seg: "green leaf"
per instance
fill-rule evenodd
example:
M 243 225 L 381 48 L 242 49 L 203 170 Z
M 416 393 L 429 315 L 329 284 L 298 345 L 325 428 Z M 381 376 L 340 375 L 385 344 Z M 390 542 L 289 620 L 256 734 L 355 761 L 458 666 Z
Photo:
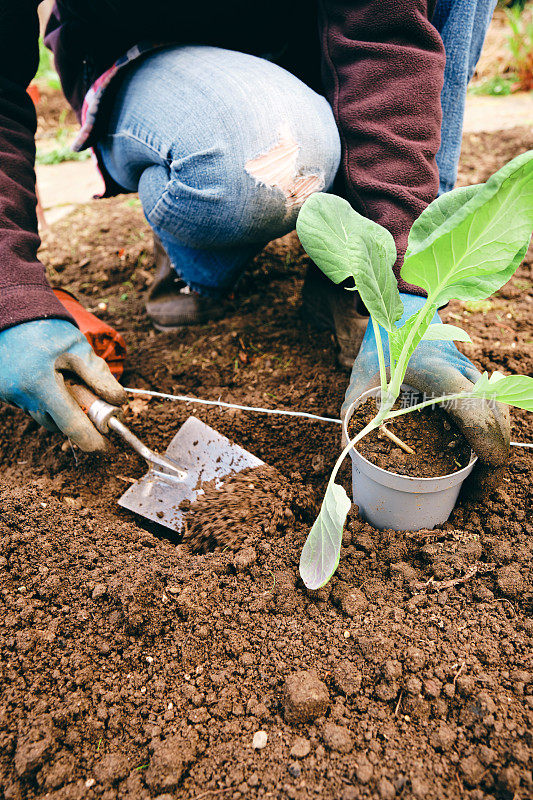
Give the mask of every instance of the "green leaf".
M 318 517 L 313 525 L 302 550 L 299 567 L 301 578 L 308 589 L 318 589 L 328 581 L 336 570 L 339 560 L 343 529 L 351 503 L 343 487 L 331 482 L 327 488 Z
M 477 397 L 489 398 L 513 406 L 524 409 L 529 411 L 533 411 L 533 378 L 526 376 L 504 376 L 498 372 L 493 373 L 489 379 L 488 373 L 484 372 L 480 379 L 475 384 L 470 394 Z
M 320 193 L 314 193 L 304 203 L 299 213 L 296 225 L 297 233 L 304 248 L 308 254 L 322 271 L 336 284 L 353 275 L 350 262 L 350 256 L 347 246 L 347 240 L 351 230 L 351 218 L 355 212 L 347 201 L 335 195 Z
M 468 333 L 457 326 L 449 324 L 431 324 L 427 329 L 422 338 L 423 341 L 452 341 L 471 342 L 472 341 Z
M 408 360 L 422 339 L 436 313 L 436 307 L 431 305 L 426 312 L 422 309 L 407 319 L 403 326 L 399 328 L 394 328 L 389 337 L 389 342 L 393 359 L 397 362 L 408 337 L 416 321 L 423 316 L 422 321 L 413 340 L 408 353 Z
M 523 248 L 519 251 L 506 269 L 496 273 L 486 273 L 470 279 L 463 279 L 461 287 L 461 297 L 454 286 L 450 292 L 453 297 L 444 295 L 440 295 L 437 301 L 439 305 L 451 299 L 465 299 L 467 295 L 470 300 L 482 300 L 493 294 L 509 281 L 522 261 L 528 250 L 529 242 L 526 242 Z M 440 300 L 442 296 L 446 297 L 444 301 Z
M 389 332 L 394 329 L 396 321 L 400 319 L 403 313 L 403 306 L 397 285 L 397 281 L 392 269 L 396 252 L 386 248 L 380 239 L 374 236 L 372 231 L 368 231 L 366 236 L 352 235 L 348 240 L 347 244 L 350 255 L 355 283 L 362 300 L 375 322 L 381 325 Z
M 401 274 L 406 281 L 423 287 L 437 304 L 441 305 L 453 298 L 464 300 L 484 299 L 503 285 L 512 275 L 526 252 L 533 227 L 533 151 L 528 151 L 507 164 L 484 184 L 457 190 L 444 194 L 430 205 L 413 225 Z
M 357 213 L 346 200 L 331 194 L 314 193 L 303 205 L 298 217 L 296 228 L 302 245 L 321 270 L 336 284 L 352 276 L 363 301 L 376 322 L 389 330 L 402 315 L 403 308 L 392 267 L 396 259 L 396 250 L 393 237 L 385 228 Z
M 459 212 L 467 202 L 471 200 L 478 192 L 482 190 L 485 184 L 477 184 L 466 187 L 461 187 L 445 193 L 431 203 L 427 207 L 414 222 L 409 233 L 407 249 L 405 255 L 405 259 L 427 247 L 427 241 L 433 233 L 450 224 L 455 213 Z

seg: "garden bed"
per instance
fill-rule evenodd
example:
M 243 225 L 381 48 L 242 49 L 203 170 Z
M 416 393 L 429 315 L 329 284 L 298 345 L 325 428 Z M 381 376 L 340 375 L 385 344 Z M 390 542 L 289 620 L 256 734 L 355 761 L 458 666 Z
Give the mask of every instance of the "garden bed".
M 0 588 L 3 605 L 1 616 L 0 785 L 7 800 L 198 798 L 458 798 L 513 800 L 533 796 L 533 538 L 530 451 L 514 448 L 500 486 L 485 496 L 466 495 L 442 530 L 405 534 L 377 530 L 350 514 L 339 569 L 330 584 L 317 592 L 306 592 L 297 577 L 299 555 L 337 452 L 341 426 L 134 398 L 126 420 L 151 445 L 162 450 L 191 412 L 278 470 L 249 497 L 238 484 L 235 504 L 226 510 L 235 535 L 220 540 L 210 507 L 203 506 L 190 528 L 193 547 L 144 528 L 117 506 L 117 498 L 145 469 L 138 457 L 118 447 L 104 459 L 71 452 L 61 437 L 44 432 L 16 409 L 0 407 Z M 223 320 L 176 334 L 155 334 L 144 315 L 142 297 L 151 278 L 151 237 L 135 196 L 96 202 L 58 223 L 46 237 L 42 255 L 53 283 L 69 290 L 124 334 L 130 349 L 125 386 L 338 416 L 348 376 L 337 370 L 330 335 L 309 331 L 297 315 L 305 261 L 293 235 L 271 245 L 253 262 Z M 483 370 L 532 374 L 532 250 L 515 276 L 491 301 L 450 304 L 443 315 L 447 322 L 461 321 L 474 343 L 458 346 Z M 462 183 L 478 182 L 533 143 L 531 130 L 467 137 L 461 169 Z M 513 410 L 512 440 L 533 441 L 533 431 L 525 411 Z M 269 735 L 264 750 L 251 747 L 258 729 Z M 349 465 L 344 465 L 343 484 L 350 486 Z M 251 515 L 250 531 L 243 523 L 243 509 Z

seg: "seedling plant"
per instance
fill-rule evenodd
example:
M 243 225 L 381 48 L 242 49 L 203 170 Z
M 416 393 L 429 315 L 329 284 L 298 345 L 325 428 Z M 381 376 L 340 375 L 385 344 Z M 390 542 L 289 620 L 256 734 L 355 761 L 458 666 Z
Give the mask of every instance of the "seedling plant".
M 508 163 L 485 183 L 456 189 L 439 197 L 426 208 L 411 227 L 401 275 L 405 281 L 423 288 L 428 295 L 423 307 L 400 327 L 396 324 L 403 315 L 403 306 L 393 270 L 397 255 L 393 237 L 384 227 L 358 214 L 343 198 L 323 193 L 313 194 L 303 205 L 297 221 L 297 232 L 304 248 L 320 269 L 336 284 L 352 279 L 347 291 L 358 291 L 369 313 L 375 336 L 379 363 L 380 393 L 376 416 L 346 445 L 333 468 L 318 516 L 306 540 L 300 559 L 300 574 L 308 589 L 316 589 L 328 582 L 338 566 L 343 529 L 351 503 L 344 489 L 335 480 L 343 460 L 356 443 L 389 420 L 434 404 L 478 398 L 499 402 L 533 411 L 533 377 L 484 373 L 470 391 L 429 399 L 407 408 L 392 410 L 400 394 L 410 359 L 421 341 L 471 341 L 467 333 L 455 325 L 431 324 L 437 309 L 452 299 L 478 301 L 488 298 L 511 278 L 526 253 L 533 229 L 533 151 L 528 151 Z M 389 365 L 385 363 L 383 337 L 388 337 Z

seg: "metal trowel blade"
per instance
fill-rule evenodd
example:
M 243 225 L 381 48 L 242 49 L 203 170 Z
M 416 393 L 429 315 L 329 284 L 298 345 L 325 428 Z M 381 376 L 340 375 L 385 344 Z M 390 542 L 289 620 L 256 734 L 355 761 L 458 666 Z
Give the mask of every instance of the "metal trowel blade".
M 184 514 L 180 507 L 184 500 L 192 501 L 203 492 L 200 484 L 216 479 L 220 479 L 239 472 L 247 468 L 262 466 L 264 462 L 237 445 L 195 417 L 190 417 L 181 427 L 168 446 L 165 455 L 176 462 L 179 467 L 187 471 L 187 478 L 183 481 L 167 480 L 160 473 L 156 473 L 151 469 L 125 492 L 118 501 L 120 506 L 159 524 L 178 532 L 182 531 Z

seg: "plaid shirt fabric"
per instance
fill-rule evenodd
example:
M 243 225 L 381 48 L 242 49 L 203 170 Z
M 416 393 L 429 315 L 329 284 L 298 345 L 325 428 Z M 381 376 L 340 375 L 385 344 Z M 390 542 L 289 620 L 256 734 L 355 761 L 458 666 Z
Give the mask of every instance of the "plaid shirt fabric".
M 84 99 L 81 111 L 81 128 L 71 146 L 74 151 L 80 151 L 89 147 L 94 144 L 92 137 L 98 118 L 99 111 L 102 105 L 102 101 L 106 91 L 116 76 L 126 67 L 145 54 L 166 46 L 166 44 L 146 41 L 137 44 L 131 48 L 108 69 L 96 79 L 87 92 Z

